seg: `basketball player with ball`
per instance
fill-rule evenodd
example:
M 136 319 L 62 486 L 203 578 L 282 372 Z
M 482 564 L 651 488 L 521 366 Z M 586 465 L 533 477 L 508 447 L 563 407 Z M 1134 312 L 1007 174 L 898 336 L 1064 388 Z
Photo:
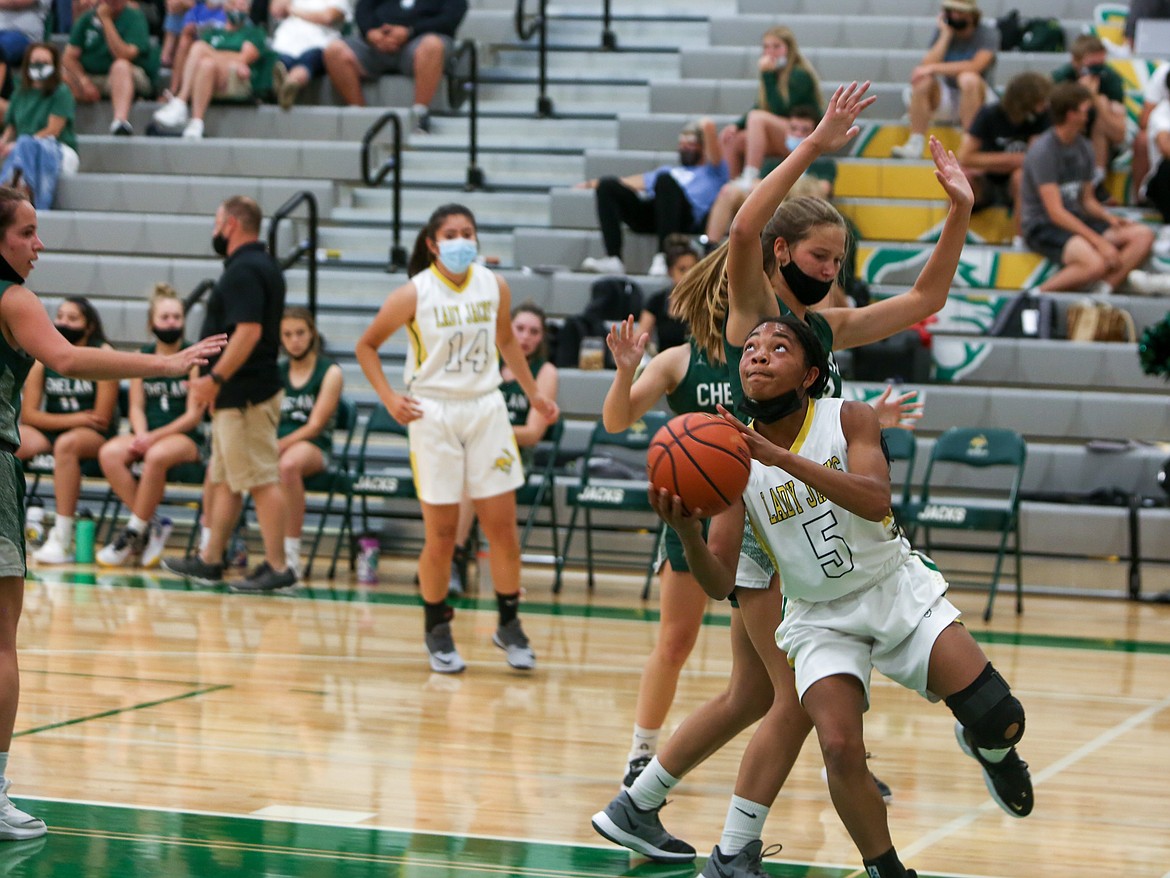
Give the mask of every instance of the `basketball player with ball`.
M 890 837 L 885 808 L 869 776 L 862 727 L 873 669 L 932 700 L 943 700 L 955 716 L 958 745 L 981 766 L 987 788 L 998 804 L 1011 816 L 1027 817 L 1034 804 L 1028 767 L 1014 750 L 1026 726 L 1023 707 L 959 619 L 959 612 L 946 598 L 947 583 L 931 560 L 913 551 L 893 519 L 888 465 L 876 416 L 864 403 L 815 398 L 828 376 L 827 354 L 805 322 L 790 315 L 763 319 L 746 338 L 738 370 L 753 427 L 747 427 L 725 410 L 721 414 L 740 433 L 754 458 L 742 496 L 713 518 L 705 541 L 699 500 L 707 494 L 689 484 L 674 494 L 663 488 L 651 489 L 651 502 L 663 520 L 679 534 L 690 569 L 704 590 L 715 599 L 729 596 L 736 587 L 736 568 L 744 535 L 745 511 L 756 538 L 777 564 L 788 605 L 775 639 L 794 666 L 797 692 L 818 733 L 833 803 L 872 878 L 914 876 L 901 864 Z M 744 481 L 738 471 L 724 468 L 735 487 Z

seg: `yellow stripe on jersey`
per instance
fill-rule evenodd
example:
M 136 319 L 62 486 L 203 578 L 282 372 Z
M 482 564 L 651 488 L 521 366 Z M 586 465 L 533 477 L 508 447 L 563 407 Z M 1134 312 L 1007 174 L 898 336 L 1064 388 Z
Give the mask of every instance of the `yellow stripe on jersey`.
M 438 270 L 436 263 L 432 262 L 430 266 L 430 271 L 447 287 L 453 291 L 460 293 L 464 291 L 471 282 L 473 274 L 477 266 L 473 263 L 469 268 L 463 283 L 459 285 L 454 284 L 451 280 Z
M 807 437 L 812 425 L 815 411 L 816 400 L 809 398 L 806 417 L 800 430 L 790 448 L 791 452 L 795 454 L 799 454 L 801 448 Z
M 407 325 L 407 329 L 411 339 L 411 345 L 415 353 L 415 368 L 420 368 L 427 356 L 427 352 L 423 342 L 420 329 L 415 319 L 412 319 Z

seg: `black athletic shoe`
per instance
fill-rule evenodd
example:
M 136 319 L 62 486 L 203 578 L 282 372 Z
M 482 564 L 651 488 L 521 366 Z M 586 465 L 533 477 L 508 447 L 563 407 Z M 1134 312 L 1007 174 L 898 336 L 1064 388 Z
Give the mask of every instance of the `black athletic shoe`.
M 653 755 L 646 755 L 629 760 L 628 765 L 628 769 L 622 781 L 622 789 L 628 791 L 653 759 Z
M 291 567 L 286 567 L 285 571 L 277 572 L 265 561 L 256 567 L 245 580 L 231 584 L 229 590 L 238 593 L 263 594 L 267 593 L 286 592 L 295 588 L 298 584 L 297 575 Z
M 956 721 L 955 732 L 957 740 L 963 752 L 977 761 L 981 766 L 986 786 L 993 799 L 1005 812 L 1014 817 L 1021 818 L 1028 816 L 1033 808 L 1034 801 L 1032 784 L 1027 764 L 1018 755 L 1013 746 L 1002 761 L 997 763 L 986 760 L 975 745 L 971 732 Z
M 198 554 L 193 554 L 182 558 L 165 558 L 162 562 L 162 566 L 169 571 L 185 578 L 206 585 L 219 585 L 223 580 L 223 564 L 208 564 L 202 561 Z

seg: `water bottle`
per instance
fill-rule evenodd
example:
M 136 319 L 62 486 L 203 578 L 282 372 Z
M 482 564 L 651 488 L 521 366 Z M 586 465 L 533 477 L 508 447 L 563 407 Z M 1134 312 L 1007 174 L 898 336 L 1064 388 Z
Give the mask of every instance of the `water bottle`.
M 45 536 L 44 518 L 45 512 L 43 502 L 34 497 L 30 502 L 26 515 L 25 535 L 27 544 L 37 548 L 44 542 Z
M 88 510 L 82 510 L 78 515 L 75 527 L 75 559 L 77 564 L 92 564 L 95 559 L 95 535 L 96 525 L 92 513 Z
M 375 584 L 378 580 L 377 570 L 379 549 L 379 542 L 377 536 L 372 534 L 363 534 L 358 541 L 357 574 L 358 583 L 369 584 Z
M 248 562 L 248 550 L 242 527 L 236 529 L 231 539 L 228 551 L 228 560 L 229 566 L 241 569 L 246 569 Z

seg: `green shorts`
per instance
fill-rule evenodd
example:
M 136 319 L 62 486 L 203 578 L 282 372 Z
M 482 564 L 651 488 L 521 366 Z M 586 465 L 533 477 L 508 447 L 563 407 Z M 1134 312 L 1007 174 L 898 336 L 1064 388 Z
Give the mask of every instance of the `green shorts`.
M 24 504 L 25 486 L 25 477 L 22 464 L 8 451 L 0 451 L 0 577 L 17 576 L 23 578 L 26 572 L 25 553 L 25 508 Z
M 655 571 L 661 572 L 664 562 L 668 560 L 673 570 L 682 573 L 690 573 L 681 541 L 676 531 L 666 526 L 663 540 L 659 541 L 654 567 Z M 709 531 L 710 519 L 704 519 L 703 524 L 703 535 L 705 540 Z

